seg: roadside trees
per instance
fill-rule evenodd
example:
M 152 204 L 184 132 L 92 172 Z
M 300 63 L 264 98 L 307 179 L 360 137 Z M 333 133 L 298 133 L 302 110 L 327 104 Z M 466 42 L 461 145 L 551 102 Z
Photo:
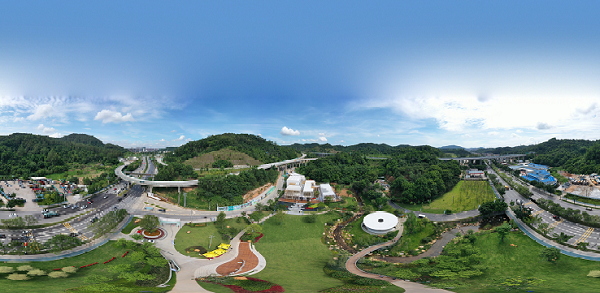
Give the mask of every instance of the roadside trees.
M 146 231 L 150 232 L 154 232 L 159 225 L 159 218 L 153 215 L 146 215 L 141 219 L 140 224 L 140 226 Z

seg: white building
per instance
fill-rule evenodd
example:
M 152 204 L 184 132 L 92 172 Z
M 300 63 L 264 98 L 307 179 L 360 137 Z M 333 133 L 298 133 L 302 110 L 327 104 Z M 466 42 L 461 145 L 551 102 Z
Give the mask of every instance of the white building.
M 303 197 L 308 199 L 309 198 L 313 198 L 314 196 L 314 189 L 316 186 L 316 182 L 313 180 L 307 180 L 304 185 L 302 193 L 303 193 Z
M 320 190 L 320 198 L 323 202 L 325 199 L 329 199 L 334 201 L 338 199 L 338 198 L 330 184 L 320 184 L 319 188 Z
M 368 233 L 374 235 L 383 235 L 396 230 L 399 220 L 396 216 L 390 213 L 383 211 L 377 211 L 364 217 L 362 225 L 363 230 Z

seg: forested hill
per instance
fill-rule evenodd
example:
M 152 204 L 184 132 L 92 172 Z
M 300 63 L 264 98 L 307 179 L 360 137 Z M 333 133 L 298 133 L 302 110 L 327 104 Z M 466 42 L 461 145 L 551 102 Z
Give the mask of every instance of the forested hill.
M 367 200 L 379 201 L 381 198 L 367 192 L 367 186 L 379 176 L 384 176 L 391 185 L 392 198 L 396 201 L 407 203 L 419 203 L 426 202 L 451 190 L 460 179 L 459 176 L 461 172 L 459 164 L 455 161 L 442 161 L 438 159 L 442 152 L 438 149 L 428 146 L 419 146 L 417 147 L 405 147 L 398 150 L 388 159 L 375 162 L 367 160 L 365 156 L 355 152 L 350 154 L 344 152 L 309 162 L 306 166 L 299 167 L 297 171 L 318 182 L 334 182 L 344 184 L 352 184 L 353 188 Z
M 409 145 L 404 145 L 392 146 L 385 144 L 363 143 L 348 146 L 325 144 L 319 144 L 315 143 L 307 144 L 300 144 L 296 143 L 289 146 L 300 152 L 307 153 L 313 152 L 318 153 L 320 152 L 325 153 L 350 152 L 356 152 L 362 154 L 392 154 L 403 148 L 409 147 Z
M 477 152 L 486 152 L 499 154 L 522 153 L 528 153 L 527 158 L 532 160 L 533 162 L 548 165 L 554 167 L 561 167 L 572 173 L 600 173 L 600 141 L 581 140 L 561 139 L 553 138 L 545 142 L 533 145 L 512 147 L 502 147 L 490 149 L 481 149 Z
M 259 136 L 248 134 L 240 134 L 227 133 L 208 137 L 197 141 L 190 142 L 176 149 L 173 154 L 168 155 L 165 159 L 168 162 L 183 162 L 190 158 L 192 158 L 208 152 L 220 150 L 224 148 L 229 148 L 246 154 L 255 159 L 265 163 L 269 163 L 292 159 L 297 157 L 301 154 L 290 147 L 284 146 L 280 146 Z
M 8 136 L 0 136 L 0 175 L 8 175 L 28 177 L 31 176 L 44 176 L 49 174 L 63 172 L 68 169 L 69 163 L 80 163 L 84 164 L 93 163 L 116 164 L 119 157 L 124 155 L 125 150 L 121 147 L 110 144 L 94 145 L 72 141 L 76 138 L 80 139 L 89 143 L 95 140 L 93 137 L 84 139 L 84 135 L 78 135 L 64 140 L 62 139 L 45 136 L 30 134 L 16 133 Z
M 96 146 L 104 146 L 104 143 L 98 139 L 93 136 L 88 135 L 84 134 L 78 134 L 74 133 L 63 137 L 59 139 L 63 141 L 68 141 L 78 143 L 86 144 Z

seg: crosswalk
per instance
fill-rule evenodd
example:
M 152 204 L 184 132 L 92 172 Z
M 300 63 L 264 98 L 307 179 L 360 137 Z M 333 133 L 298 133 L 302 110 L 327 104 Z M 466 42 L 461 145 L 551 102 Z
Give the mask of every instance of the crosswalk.
M 549 228 L 554 228 L 564 221 L 564 219 L 560 219 L 562 220 L 555 222 L 551 224 Z

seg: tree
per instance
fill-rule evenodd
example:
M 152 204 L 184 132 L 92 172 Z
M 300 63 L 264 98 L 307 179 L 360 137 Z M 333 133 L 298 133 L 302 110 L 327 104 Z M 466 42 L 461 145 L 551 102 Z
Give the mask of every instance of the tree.
M 253 223 L 249 225 L 244 229 L 247 231 L 252 231 L 254 233 L 261 233 L 262 231 L 262 226 L 257 223 Z
M 37 218 L 35 216 L 31 215 L 27 215 L 24 217 L 24 221 L 25 221 L 27 226 L 29 227 L 38 222 Z
M 565 243 L 574 236 L 572 235 L 568 235 L 563 232 L 560 232 L 560 234 L 554 233 L 553 232 L 553 237 L 555 238 L 558 243 Z
M 505 237 L 510 231 L 512 227 L 506 222 L 505 222 L 500 226 L 495 228 L 495 230 L 498 234 L 501 240 L 502 243 Z
M 551 233 L 554 229 L 554 227 L 550 227 L 550 225 L 551 224 L 543 222 L 545 223 L 540 223 L 537 227 L 540 232 L 544 235 L 546 236 Z
M 553 262 L 557 262 L 560 257 L 561 254 L 559 249 L 554 247 L 547 247 L 541 250 L 540 252 L 540 256 L 548 261 Z
M 282 224 L 285 217 L 285 213 L 281 210 L 278 210 L 275 215 L 275 219 L 279 226 L 280 225 Z
M 153 215 L 145 215 L 141 220 L 139 223 L 143 230 L 153 233 L 159 225 L 159 218 Z
M 578 248 L 585 251 L 589 245 L 589 243 L 587 242 L 579 242 L 577 245 Z
M 215 224 L 220 225 L 222 229 L 223 228 L 225 223 L 226 215 L 222 210 L 218 215 Z

